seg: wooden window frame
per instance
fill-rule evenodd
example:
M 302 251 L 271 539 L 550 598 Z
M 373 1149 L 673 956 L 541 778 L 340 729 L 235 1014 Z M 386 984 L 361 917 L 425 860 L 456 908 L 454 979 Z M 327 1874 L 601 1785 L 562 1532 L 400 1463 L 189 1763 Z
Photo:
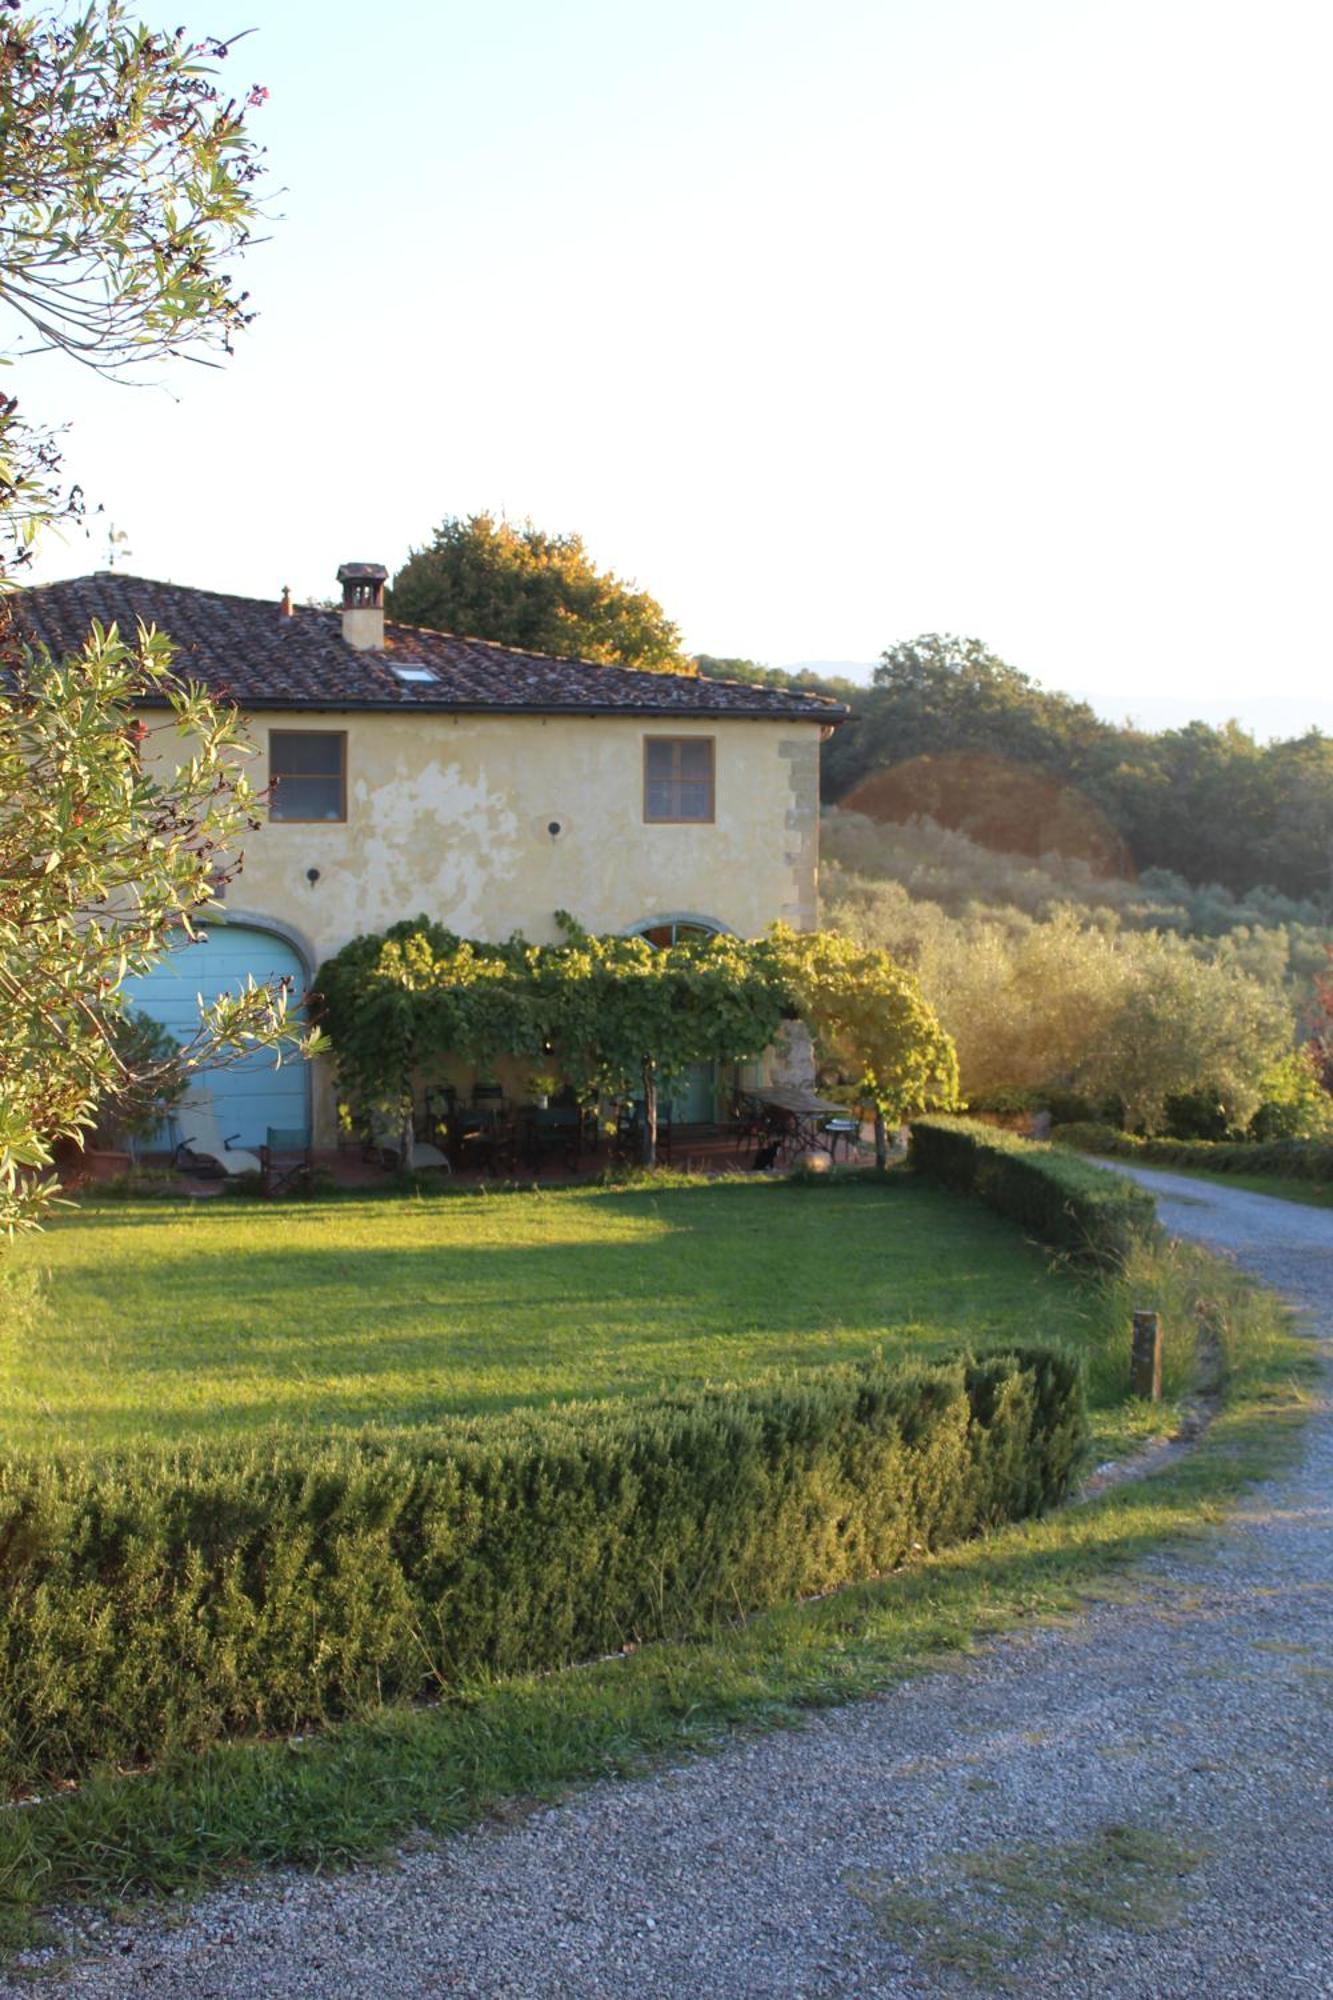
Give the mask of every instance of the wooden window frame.
M 345 824 L 347 820 L 348 733 L 346 729 L 335 730 L 280 728 L 270 727 L 268 731 L 268 778 L 270 791 L 283 777 L 326 776 L 332 774 L 320 774 L 274 771 L 274 739 L 280 737 L 317 736 L 337 738 L 341 741 L 339 814 L 335 820 L 322 816 L 308 818 L 285 813 L 275 817 L 270 803 L 268 818 L 270 824 L 312 826 Z
M 643 736 L 642 761 L 642 823 L 649 825 L 679 825 L 700 826 L 716 824 L 717 759 L 716 754 L 717 738 L 713 735 L 703 736 L 660 733 L 648 733 Z M 709 810 L 705 816 L 651 816 L 648 811 L 649 789 L 649 745 L 663 742 L 674 744 L 689 744 L 707 743 L 709 750 Z M 700 782 L 676 777 L 672 781 L 677 784 Z

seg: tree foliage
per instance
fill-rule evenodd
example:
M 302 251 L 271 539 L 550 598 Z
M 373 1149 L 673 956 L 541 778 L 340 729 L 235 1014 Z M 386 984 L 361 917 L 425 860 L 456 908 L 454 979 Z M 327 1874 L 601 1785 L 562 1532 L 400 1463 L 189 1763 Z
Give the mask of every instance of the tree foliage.
M 190 1045 L 136 1064 L 120 987 L 127 976 L 144 972 L 175 941 L 194 935 L 233 870 L 237 841 L 253 820 L 255 801 L 238 762 L 242 752 L 239 718 L 173 677 L 166 640 L 146 634 L 137 649 L 95 626 L 82 653 L 58 662 L 41 650 L 24 651 L 0 708 L 0 1229 L 36 1222 L 56 1194 L 51 1148 L 60 1137 L 78 1137 L 119 1104 L 132 1119 L 190 1069 L 264 1046 L 309 1053 L 314 1039 L 287 1018 L 288 994 L 255 987 L 213 1003 Z M 145 703 L 160 708 L 163 719 L 149 727 L 136 718 Z
M 231 867 L 254 803 L 239 767 L 239 720 L 172 676 L 167 640 L 141 632 L 137 645 L 95 627 L 80 652 L 61 662 L 24 645 L 7 614 L 0 629 L 0 1228 L 33 1224 L 55 1196 L 53 1144 L 85 1134 L 99 1116 L 141 1117 L 193 1067 L 263 1046 L 293 1050 L 314 1044 L 286 1021 L 287 994 L 259 989 L 216 1002 L 187 1049 L 172 1052 L 128 1027 L 120 990 L 206 915 Z M 259 159 L 244 127 L 263 90 L 227 100 L 216 83 L 226 44 L 136 26 L 119 0 L 94 0 L 72 12 L 52 4 L 5 12 L 0 38 L 0 295 L 13 329 L 0 362 L 53 349 L 112 378 L 170 355 L 226 351 L 249 312 L 228 267 L 253 230 Z M 42 526 L 78 502 L 61 494 L 57 433 L 31 421 L 13 396 L 0 398 L 0 545 L 22 562 Z M 145 752 L 138 709 L 159 709 L 180 749 L 160 763 Z
M 955 1045 L 914 980 L 886 952 L 833 933 L 797 934 L 779 926 L 771 934 L 771 948 L 777 957 L 792 1004 L 809 1028 L 823 1074 L 834 1073 L 830 1087 L 841 1091 L 853 1105 L 872 1107 L 878 1123 L 897 1122 L 927 1109 L 950 1110 L 958 1104 L 959 1072 Z
M 539 653 L 656 671 L 691 672 L 694 667 L 681 650 L 679 630 L 649 594 L 594 565 L 579 534 L 549 534 L 528 521 L 518 525 L 484 512 L 466 518 L 446 517 L 426 548 L 413 551 L 393 581 L 388 600 L 392 615 L 407 622 Z
M 1262 745 L 1234 721 L 1218 729 L 1202 722 L 1154 733 L 1103 721 L 1086 703 L 1044 688 L 976 640 L 929 634 L 889 649 L 854 705 L 859 719 L 832 739 L 824 760 L 824 796 L 833 802 L 885 793 L 882 817 L 903 819 L 915 810 L 994 845 L 1039 856 L 1048 851 L 1100 860 L 1103 871 L 1132 867 L 1171 870 L 1192 884 L 1219 884 L 1240 894 L 1264 885 L 1290 897 L 1333 899 L 1333 740 L 1312 729 L 1298 738 Z
M 232 335 L 248 318 L 246 294 L 236 289 L 230 266 L 254 228 L 260 160 L 245 129 L 245 114 L 266 95 L 255 85 L 240 100 L 226 97 L 216 82 L 226 43 L 151 30 L 135 23 L 119 0 L 96 0 L 72 13 L 52 4 L 5 16 L 0 40 L 0 302 L 17 325 L 0 361 L 53 348 L 111 376 L 175 354 L 229 349 Z M 71 504 L 59 491 L 60 460 L 53 427 L 30 421 L 13 397 L 0 396 L 0 527 L 12 553 L 25 556 L 40 525 Z
M 1294 1009 L 1279 976 L 1255 977 L 1243 942 L 1224 937 L 1218 944 L 1120 927 L 1113 914 L 1057 906 L 1039 920 L 1016 908 L 971 906 L 954 914 L 892 882 L 875 882 L 835 872 L 826 906 L 828 925 L 859 943 L 884 948 L 912 974 L 956 1043 L 964 1095 L 972 1102 L 1057 1088 L 1119 1102 L 1129 1123 L 1156 1131 L 1167 1121 L 1172 1100 L 1195 1096 L 1226 1129 L 1243 1129 L 1266 1096 L 1273 1066 L 1292 1050 Z
M 746 683 L 786 691 L 820 694 L 850 706 L 866 691 L 850 678 L 835 674 L 822 674 L 810 668 L 787 669 L 767 666 L 743 657 L 725 657 L 700 654 L 694 656 L 693 665 L 698 674 L 705 678 Z

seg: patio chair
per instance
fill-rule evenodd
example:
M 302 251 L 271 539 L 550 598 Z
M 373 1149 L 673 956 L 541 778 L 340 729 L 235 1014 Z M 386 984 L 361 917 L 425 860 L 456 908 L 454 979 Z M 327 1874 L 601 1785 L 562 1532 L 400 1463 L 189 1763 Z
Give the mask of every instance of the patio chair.
M 528 1159 L 537 1168 L 543 1161 L 559 1155 L 570 1169 L 577 1168 L 581 1156 L 584 1128 L 584 1113 L 577 1104 L 533 1107 L 524 1120 L 524 1150 Z
M 308 1190 L 312 1156 L 306 1133 L 302 1128 L 269 1128 L 265 1143 L 260 1149 L 265 1194 L 271 1196 L 303 1186 Z
M 226 1138 L 221 1131 L 215 1099 L 207 1088 L 197 1084 L 190 1093 L 176 1105 L 171 1115 L 173 1127 L 177 1135 L 172 1163 L 186 1171 L 218 1172 L 225 1176 L 264 1172 L 259 1154 L 232 1145 L 236 1133 Z
M 499 1173 L 513 1170 L 517 1160 L 518 1132 L 516 1121 L 499 1098 L 459 1109 L 450 1125 L 450 1143 L 456 1165 L 463 1171 L 489 1171 Z
M 738 1088 L 733 1094 L 729 1116 L 729 1123 L 737 1153 L 753 1150 L 764 1143 L 767 1136 L 762 1109 L 753 1098 Z

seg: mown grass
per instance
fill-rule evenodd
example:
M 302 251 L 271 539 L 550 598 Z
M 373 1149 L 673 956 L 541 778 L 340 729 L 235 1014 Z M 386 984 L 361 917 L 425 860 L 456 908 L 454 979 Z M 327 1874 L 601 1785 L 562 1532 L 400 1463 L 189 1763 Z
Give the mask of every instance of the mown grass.
M 1094 1354 L 1094 1401 L 1108 1409 L 1122 1399 L 1121 1372 L 1101 1367 L 1100 1351 L 1113 1337 L 1090 1290 L 1028 1245 L 1005 1222 L 897 1170 L 877 1182 L 850 1179 L 820 1186 L 746 1182 L 386 1199 L 348 1199 L 256 1205 L 231 1201 L 85 1209 L 11 1252 L 6 1275 L 16 1307 L 0 1345 L 0 1446 L 64 1449 L 164 1442 L 205 1431 L 214 1439 L 270 1426 L 414 1425 L 448 1415 L 555 1401 L 641 1394 L 686 1383 L 740 1381 L 770 1369 L 885 1354 L 918 1356 L 1015 1340 L 1070 1340 Z
M 85 1900 L 106 1908 L 187 1893 L 278 1863 L 329 1868 L 376 1856 L 407 1835 L 446 1836 L 505 1803 L 552 1799 L 589 1779 L 644 1770 L 661 1757 L 717 1747 L 730 1732 L 796 1724 L 808 1710 L 875 1692 L 1021 1622 L 1063 1615 L 1095 1598 L 1132 1589 L 1129 1567 L 1163 1545 L 1207 1530 L 1250 1481 L 1272 1471 L 1296 1448 L 1313 1362 L 1309 1343 L 1296 1338 L 1281 1308 L 1227 1264 L 1180 1248 L 1140 1256 L 1124 1278 L 1082 1290 L 1060 1277 L 1095 1323 L 1126 1325 L 1131 1305 L 1157 1304 L 1170 1327 L 1190 1327 L 1203 1300 L 1222 1342 L 1226 1407 L 1198 1450 L 1147 1480 L 942 1553 L 917 1567 L 810 1604 L 786 1607 L 692 1643 L 661 1643 L 627 1657 L 549 1676 L 474 1682 L 438 1708 L 393 1709 L 307 1742 L 245 1742 L 140 1775 L 105 1774 L 73 1792 L 0 1813 L 0 1931 L 13 1943 L 29 1940 L 42 1909 Z M 968 1226 L 988 1227 L 989 1218 L 960 1202 Z
M 1189 1167 L 1163 1167 L 1150 1170 L 1181 1175 L 1223 1187 L 1267 1195 L 1274 1198 L 1324 1209 L 1333 1208 L 1333 1186 L 1311 1180 L 1273 1175 L 1225 1173 Z M 1117 1160 L 1108 1160 L 1104 1163 L 1111 1169 L 1123 1164 Z

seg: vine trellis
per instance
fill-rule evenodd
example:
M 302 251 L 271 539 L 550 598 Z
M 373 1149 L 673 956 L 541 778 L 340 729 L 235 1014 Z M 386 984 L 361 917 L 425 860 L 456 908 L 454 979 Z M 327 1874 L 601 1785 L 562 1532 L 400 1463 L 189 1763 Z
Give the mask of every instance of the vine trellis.
M 526 1058 L 561 1077 L 581 1100 L 642 1098 L 645 1163 L 654 1159 L 659 1099 L 692 1063 L 732 1063 L 760 1056 L 786 1019 L 804 1019 L 833 1094 L 874 1111 L 883 1154 L 883 1124 L 926 1109 L 948 1109 L 957 1104 L 957 1066 L 952 1043 L 909 976 L 885 954 L 829 934 L 796 934 L 780 924 L 755 941 L 724 934 L 690 935 L 662 948 L 639 936 L 590 934 L 565 913 L 557 913 L 561 942 L 537 946 L 516 935 L 499 945 L 466 939 L 424 916 L 355 940 L 322 966 L 317 983 L 320 1024 L 330 1038 L 342 1090 L 355 1105 L 391 1111 L 403 1128 L 404 1157 L 410 1158 L 413 1087 L 455 1061 L 486 1070 L 505 1057 Z

